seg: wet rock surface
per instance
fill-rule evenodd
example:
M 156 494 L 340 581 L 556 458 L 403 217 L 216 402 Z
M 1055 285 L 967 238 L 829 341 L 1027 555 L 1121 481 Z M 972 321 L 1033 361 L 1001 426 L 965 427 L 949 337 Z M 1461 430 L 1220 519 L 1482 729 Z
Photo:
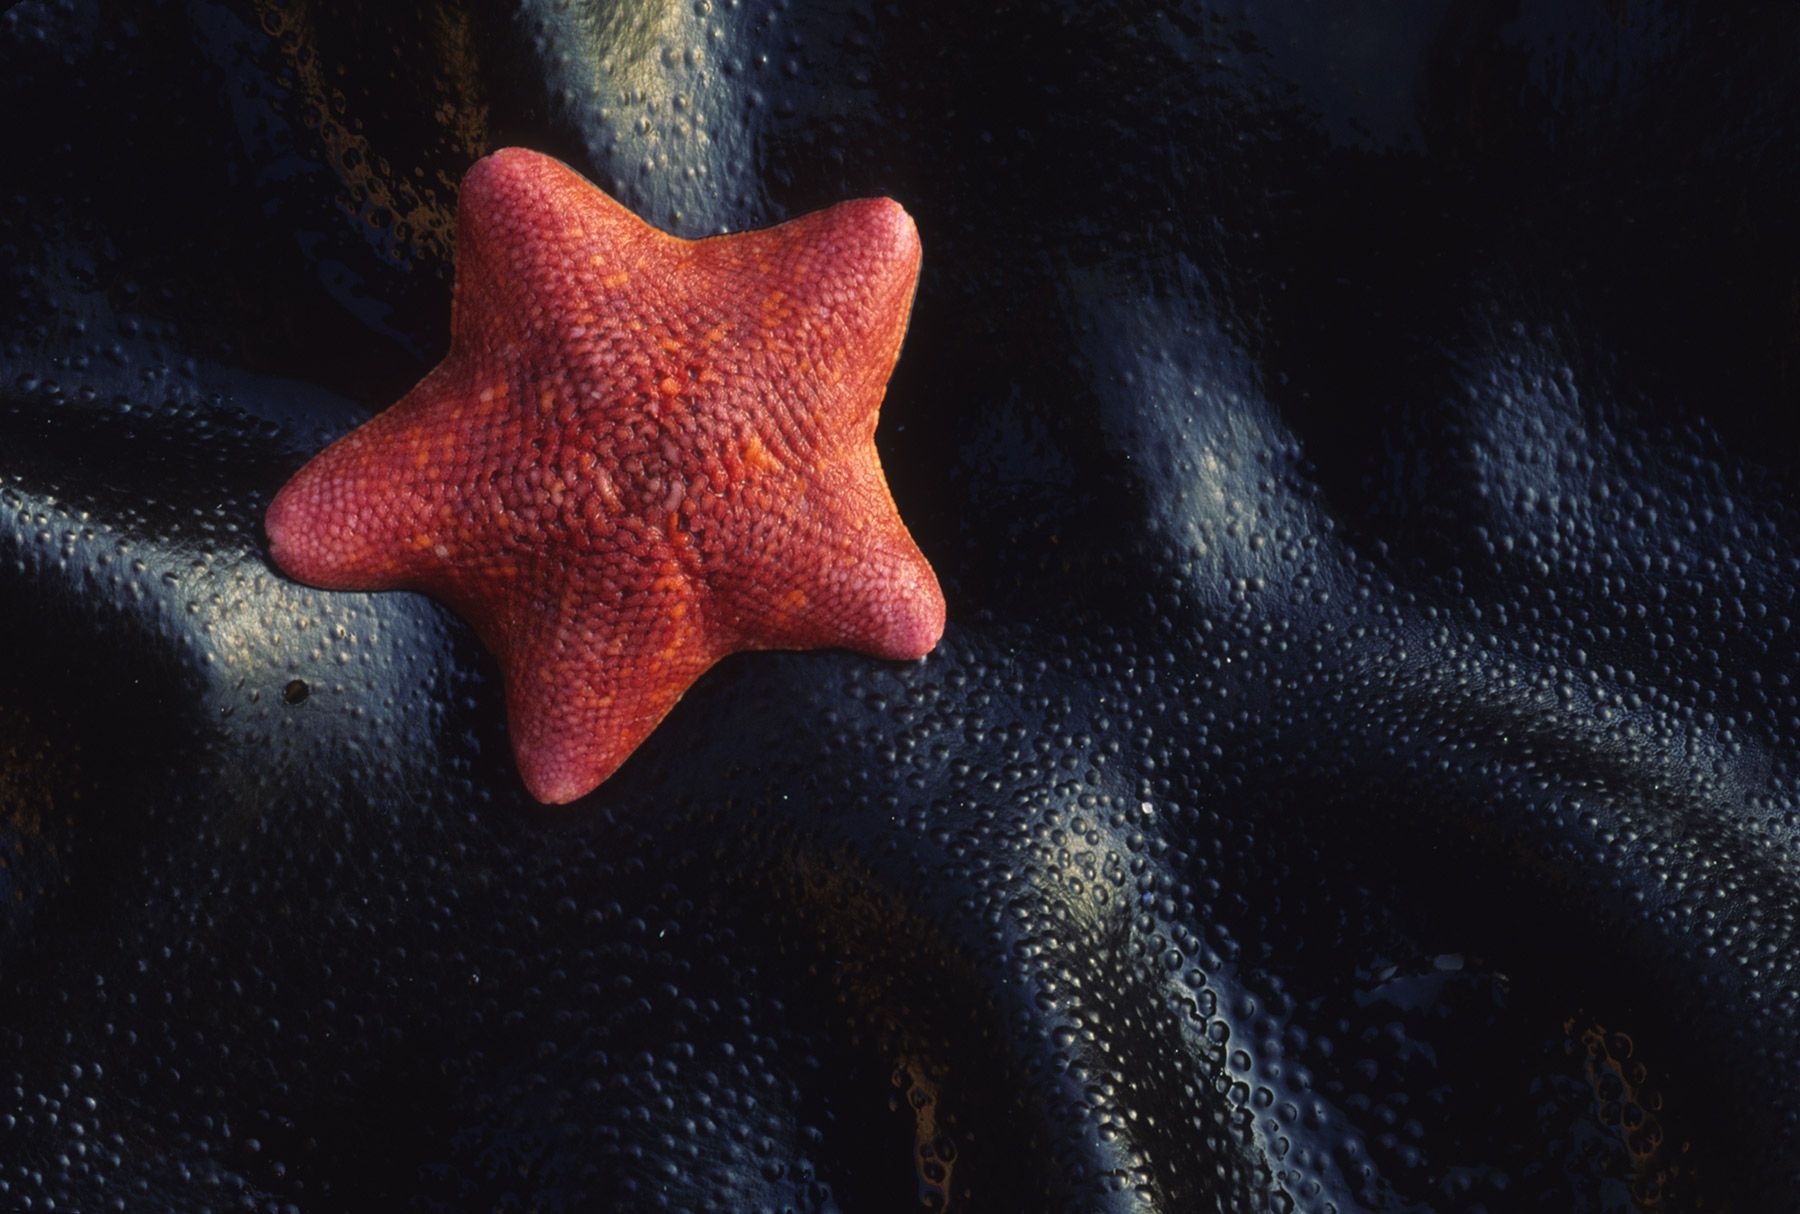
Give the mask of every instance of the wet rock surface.
M 11 138 L 0 211 L 0 1207 L 11 1209 L 1786 1210 L 1800 1191 L 1800 931 L 1795 446 L 1783 421 L 1800 401 L 1799 11 L 1790 5 L 1392 3 L 1347 20 L 1331 5 L 1089 6 L 524 5 L 19 4 L 0 16 L 0 92 Z M 273 572 L 260 526 L 267 499 L 309 454 L 409 388 L 447 343 L 455 183 L 475 157 L 507 143 L 560 155 L 651 221 L 688 237 L 767 224 L 846 197 L 891 194 L 917 218 L 926 268 L 878 439 L 897 501 L 951 600 L 945 643 L 917 666 L 832 653 L 740 655 L 708 674 L 619 775 L 571 808 L 536 807 L 510 764 L 497 671 L 461 621 L 419 596 L 319 593 Z

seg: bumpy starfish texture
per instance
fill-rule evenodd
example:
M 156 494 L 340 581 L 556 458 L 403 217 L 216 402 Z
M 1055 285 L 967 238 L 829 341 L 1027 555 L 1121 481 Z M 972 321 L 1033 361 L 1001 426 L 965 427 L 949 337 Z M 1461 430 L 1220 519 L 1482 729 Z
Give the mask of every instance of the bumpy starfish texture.
M 522 149 L 503 149 L 472 166 L 461 185 L 451 343 L 447 357 L 399 402 L 318 454 L 275 497 L 265 521 L 276 563 L 299 581 L 335 590 L 419 589 L 468 619 L 503 667 L 513 748 L 526 786 L 541 801 L 562 803 L 587 793 L 613 773 L 701 674 L 724 655 L 744 649 L 842 647 L 889 659 L 918 659 L 941 637 L 946 607 L 934 574 L 902 523 L 880 468 L 873 439 L 881 399 L 901 346 L 919 266 L 920 245 L 909 215 L 890 199 L 850 201 L 773 228 L 689 242 L 653 229 L 560 162 Z

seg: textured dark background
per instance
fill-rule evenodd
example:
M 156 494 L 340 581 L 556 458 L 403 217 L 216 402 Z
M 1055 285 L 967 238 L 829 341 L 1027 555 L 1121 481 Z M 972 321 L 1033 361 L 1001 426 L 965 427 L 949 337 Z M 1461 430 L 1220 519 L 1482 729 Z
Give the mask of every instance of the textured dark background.
M 1787 1210 L 1800 1205 L 1800 734 L 1794 417 L 1800 394 L 1800 5 L 1594 0 L 1245 0 L 1210 5 L 533 2 L 529 4 L 18 3 L 0 22 L 0 1207 L 9 1210 L 1163 1210 Z M 707 676 L 617 778 L 565 811 L 532 805 L 511 769 L 496 671 L 463 625 L 423 598 L 312 592 L 270 571 L 259 521 L 270 495 L 310 452 L 402 393 L 446 347 L 455 182 L 473 158 L 508 143 L 559 154 L 655 223 L 687 236 L 765 224 L 853 195 L 892 194 L 918 219 L 926 269 L 879 439 L 898 501 L 949 593 L 946 642 L 917 666 L 832 654 L 738 656 Z

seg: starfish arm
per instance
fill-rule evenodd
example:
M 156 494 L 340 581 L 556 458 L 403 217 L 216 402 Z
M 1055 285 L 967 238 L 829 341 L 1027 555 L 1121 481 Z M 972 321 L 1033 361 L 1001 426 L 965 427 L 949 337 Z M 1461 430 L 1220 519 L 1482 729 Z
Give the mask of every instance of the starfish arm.
M 841 558 L 807 569 L 789 587 L 782 600 L 795 605 L 770 618 L 767 625 L 781 648 L 837 647 L 899 662 L 926 657 L 942 637 L 946 615 L 945 599 L 929 563 L 896 518 L 893 523 L 875 522 L 841 546 Z
M 560 804 L 577 799 L 609 777 L 653 730 L 687 690 L 720 656 L 693 608 L 693 590 L 678 576 L 663 576 L 620 599 L 599 602 L 581 581 L 567 581 L 560 592 L 516 604 L 503 635 L 477 612 L 476 625 L 500 657 L 506 684 L 507 716 L 514 754 L 526 787 L 540 802 Z
M 446 385 L 457 378 L 457 368 L 442 363 L 402 400 L 315 456 L 275 496 L 264 518 L 272 556 L 281 569 L 306 584 L 337 590 L 375 590 L 408 586 L 439 561 L 432 522 L 441 509 L 442 487 L 432 474 L 450 452 L 442 431 L 434 441 L 432 417 Z
M 521 148 L 505 148 L 478 161 L 466 173 L 458 199 L 456 276 L 452 315 L 452 345 L 476 355 L 510 361 L 519 344 L 535 340 L 575 340 L 618 318 L 621 309 L 645 306 L 647 284 L 662 279 L 661 273 L 644 274 L 645 266 L 665 267 L 686 243 L 650 227 L 573 170 L 555 159 Z
M 855 444 L 873 434 L 885 385 L 897 361 L 908 321 L 921 262 L 921 244 L 912 219 L 899 203 L 886 197 L 851 200 L 764 230 L 702 241 L 692 246 L 697 267 L 716 283 L 720 296 L 738 301 L 738 337 L 759 353 L 766 368 L 800 366 L 802 375 L 763 371 L 765 377 L 812 389 L 810 398 L 776 403 L 777 408 L 801 408 L 814 415 L 829 414 L 845 441 Z
M 935 574 L 900 519 L 870 443 L 857 456 L 824 471 L 787 505 L 780 524 L 759 533 L 767 548 L 754 558 L 720 565 L 710 581 L 719 605 L 714 612 L 742 644 L 750 647 L 795 649 L 838 647 L 892 660 L 913 660 L 927 655 L 942 637 L 947 608 Z

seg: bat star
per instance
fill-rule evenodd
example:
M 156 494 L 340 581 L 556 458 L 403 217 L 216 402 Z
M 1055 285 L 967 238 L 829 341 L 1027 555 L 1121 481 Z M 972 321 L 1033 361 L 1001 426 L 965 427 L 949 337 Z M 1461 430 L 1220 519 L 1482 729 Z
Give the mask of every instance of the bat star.
M 317 454 L 276 496 L 265 518 L 274 562 L 298 581 L 333 590 L 417 589 L 441 601 L 471 624 L 504 671 L 509 730 L 523 782 L 540 801 L 562 803 L 586 794 L 611 775 L 712 663 L 739 650 L 841 647 L 888 659 L 922 658 L 942 636 L 946 605 L 933 572 L 901 521 L 873 442 L 880 404 L 902 343 L 920 263 L 920 244 L 910 216 L 892 199 L 854 200 L 766 229 L 687 242 L 653 228 L 554 158 L 506 148 L 474 164 L 461 183 L 450 351 L 403 399 Z

